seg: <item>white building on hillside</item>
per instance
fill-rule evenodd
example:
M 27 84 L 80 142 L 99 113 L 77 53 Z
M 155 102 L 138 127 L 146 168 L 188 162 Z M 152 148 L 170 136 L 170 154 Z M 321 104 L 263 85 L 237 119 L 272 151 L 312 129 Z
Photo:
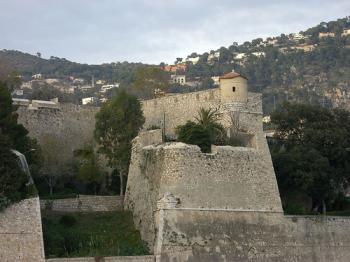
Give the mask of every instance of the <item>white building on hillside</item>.
M 265 57 L 265 52 L 252 52 L 252 56 L 253 55 L 257 57 Z
M 114 84 L 111 84 L 103 85 L 102 84 L 100 92 L 102 93 L 106 93 L 105 92 L 114 88 L 119 88 L 120 84 L 118 83 Z
M 214 81 L 213 82 L 214 86 L 219 86 L 219 78 L 221 77 L 217 76 L 214 76 L 210 78 Z
M 197 64 L 200 58 L 199 56 L 193 58 L 191 57 L 186 58 L 186 62 L 190 62 L 194 65 Z
M 170 83 L 184 85 L 186 84 L 186 76 L 184 75 L 171 75 L 170 78 Z
M 234 59 L 238 60 L 242 60 L 243 59 L 247 56 L 246 53 L 239 53 L 235 55 Z
M 38 73 L 40 74 L 36 74 L 32 75 L 32 79 L 39 80 L 43 79 L 42 78 L 42 74 Z
M 95 97 L 86 97 L 88 98 L 84 98 L 82 99 L 82 103 L 83 105 L 94 104 L 96 102 L 97 102 L 98 99 Z
M 344 29 L 342 34 L 341 35 L 341 36 L 345 36 L 350 35 L 350 28 L 346 29 Z

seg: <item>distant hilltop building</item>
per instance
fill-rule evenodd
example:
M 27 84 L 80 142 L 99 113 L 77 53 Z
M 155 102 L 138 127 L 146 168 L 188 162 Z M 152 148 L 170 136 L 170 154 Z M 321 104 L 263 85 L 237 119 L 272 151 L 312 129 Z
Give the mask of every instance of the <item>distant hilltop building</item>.
M 15 105 L 26 106 L 28 109 L 33 110 L 37 110 L 43 108 L 57 109 L 59 107 L 58 98 L 51 99 L 50 101 L 38 100 L 30 100 L 26 99 L 12 98 L 14 106 Z
M 171 75 L 170 78 L 170 83 L 174 84 L 185 85 L 186 83 L 186 76 L 184 75 Z
M 99 100 L 95 97 L 86 97 L 88 98 L 83 98 L 82 101 L 82 105 L 96 104 L 95 103 Z
M 198 62 L 200 58 L 200 56 L 195 56 L 197 57 L 190 57 L 186 58 L 186 62 L 190 62 L 194 65 L 196 65 Z
M 304 39 L 308 38 L 307 37 L 300 33 L 294 33 L 290 34 L 290 39 L 292 40 L 296 40 L 296 41 Z
M 346 29 L 344 29 L 341 35 L 342 36 L 346 36 L 350 35 L 350 28 Z
M 167 65 L 163 67 L 161 67 L 162 70 L 168 72 L 176 73 L 178 71 L 185 71 L 187 68 L 187 64 L 185 63 L 177 63 L 179 64 L 171 65 Z
M 32 79 L 37 80 L 41 80 L 42 78 L 42 74 L 38 73 L 40 74 L 36 74 L 32 75 Z
M 102 85 L 101 88 L 100 92 L 103 93 L 107 92 L 107 91 L 112 89 L 115 88 L 119 88 L 120 84 L 118 83 L 114 84 L 110 84 Z
M 335 33 L 331 32 L 320 32 L 319 35 L 320 40 L 321 38 L 334 37 L 335 37 Z
M 220 53 L 218 50 L 217 52 L 211 53 L 209 54 L 207 60 L 209 63 L 220 58 Z

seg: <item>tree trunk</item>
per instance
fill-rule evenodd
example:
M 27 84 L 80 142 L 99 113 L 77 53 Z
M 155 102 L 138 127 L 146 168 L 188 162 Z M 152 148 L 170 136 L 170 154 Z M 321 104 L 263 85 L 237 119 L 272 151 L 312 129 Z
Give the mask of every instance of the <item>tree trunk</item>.
M 124 195 L 123 188 L 124 190 L 123 172 L 121 172 L 119 173 L 120 181 L 120 196 L 123 196 Z
M 53 182 L 51 177 L 49 178 L 49 182 L 50 196 L 54 195 L 53 194 Z
M 324 200 L 322 200 L 322 214 L 325 215 L 326 215 L 326 204 Z
M 50 192 L 50 196 L 54 195 L 53 194 L 53 187 L 51 183 L 49 186 Z

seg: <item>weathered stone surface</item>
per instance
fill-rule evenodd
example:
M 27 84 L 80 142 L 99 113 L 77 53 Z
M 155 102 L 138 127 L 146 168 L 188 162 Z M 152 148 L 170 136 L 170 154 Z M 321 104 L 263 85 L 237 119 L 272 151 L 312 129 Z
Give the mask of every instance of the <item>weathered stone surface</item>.
M 323 262 L 334 261 L 349 262 L 350 252 L 349 244 L 350 238 L 350 218 L 334 217 L 320 217 L 284 216 L 280 213 L 258 212 L 243 212 L 219 210 L 186 210 L 170 209 L 164 211 L 164 220 L 161 250 L 161 261 L 173 261 L 174 257 L 179 259 L 180 253 L 191 250 L 192 254 L 183 256 L 178 261 L 272 261 L 318 261 Z
M 144 101 L 143 106 L 146 118 L 146 127 L 154 125 L 164 128 L 164 136 L 174 137 L 175 127 L 195 117 L 200 107 L 217 108 L 221 115 L 221 122 L 226 127 L 230 126 L 233 112 L 239 119 L 239 129 L 252 137 L 248 147 L 236 147 L 224 146 L 214 147 L 211 154 L 202 153 L 198 147 L 181 143 L 162 143 L 162 134 L 152 130 L 153 139 L 143 139 L 150 136 L 146 131 L 134 140 L 126 195 L 124 207 L 132 211 L 134 216 L 135 226 L 140 230 L 142 237 L 154 251 L 157 261 L 311 261 L 349 261 L 350 218 L 328 217 L 296 217 L 283 215 L 277 184 L 267 143 L 262 130 L 261 95 L 249 93 L 247 103 L 230 102 L 221 98 L 219 89 Z
M 71 258 L 66 258 L 48 259 L 45 261 L 50 262 L 154 262 L 155 260 L 154 256 L 120 256 L 116 257 L 91 257 Z
M 226 103 L 226 100 L 222 101 L 220 89 L 212 89 L 203 91 L 191 93 L 168 96 L 160 98 L 142 101 L 142 106 L 145 118 L 145 128 L 153 126 L 157 126 L 161 128 L 165 128 L 166 135 L 170 137 L 174 137 L 176 127 L 184 123 L 189 120 L 193 120 L 198 114 L 199 108 L 210 108 L 217 109 L 218 111 L 223 113 L 222 121 L 224 125 L 228 125 L 228 121 L 229 119 L 224 116 L 224 113 L 230 111 L 240 111 L 243 117 L 248 112 L 262 114 L 261 95 L 256 93 L 248 93 L 248 103 L 237 103 L 239 102 Z M 258 124 L 262 124 L 261 120 Z
M 79 197 L 75 198 L 60 199 L 50 200 L 40 200 L 40 206 L 42 210 L 45 209 L 54 211 L 67 212 L 86 212 L 113 211 L 122 210 L 123 206 L 124 198 L 121 196 L 97 196 L 83 195 L 79 195 Z
M 0 262 L 7 262 L 21 261 L 25 262 L 34 261 L 42 262 L 45 260 L 41 220 L 39 198 L 31 198 L 23 200 L 18 203 L 12 205 L 0 213 Z
M 20 123 L 29 131 L 29 137 L 36 138 L 44 153 L 45 153 L 47 149 L 52 151 L 56 159 L 55 164 L 51 163 L 58 170 L 65 171 L 65 169 L 71 165 L 73 157 L 73 151 L 77 149 L 81 149 L 88 145 L 91 145 L 93 140 L 93 133 L 95 125 L 95 115 L 99 109 L 98 107 L 81 106 L 70 104 L 59 104 L 58 109 L 50 108 L 29 109 L 27 106 L 19 106 L 17 112 L 19 116 L 18 121 Z

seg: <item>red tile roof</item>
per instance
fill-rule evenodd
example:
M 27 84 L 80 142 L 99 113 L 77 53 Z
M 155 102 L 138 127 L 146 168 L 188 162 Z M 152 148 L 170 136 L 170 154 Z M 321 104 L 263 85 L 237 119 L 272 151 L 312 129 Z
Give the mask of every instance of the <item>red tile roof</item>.
M 230 72 L 220 77 L 219 79 L 230 79 L 238 77 L 242 77 L 246 79 L 247 79 L 247 78 L 243 76 L 238 73 L 234 72 Z

